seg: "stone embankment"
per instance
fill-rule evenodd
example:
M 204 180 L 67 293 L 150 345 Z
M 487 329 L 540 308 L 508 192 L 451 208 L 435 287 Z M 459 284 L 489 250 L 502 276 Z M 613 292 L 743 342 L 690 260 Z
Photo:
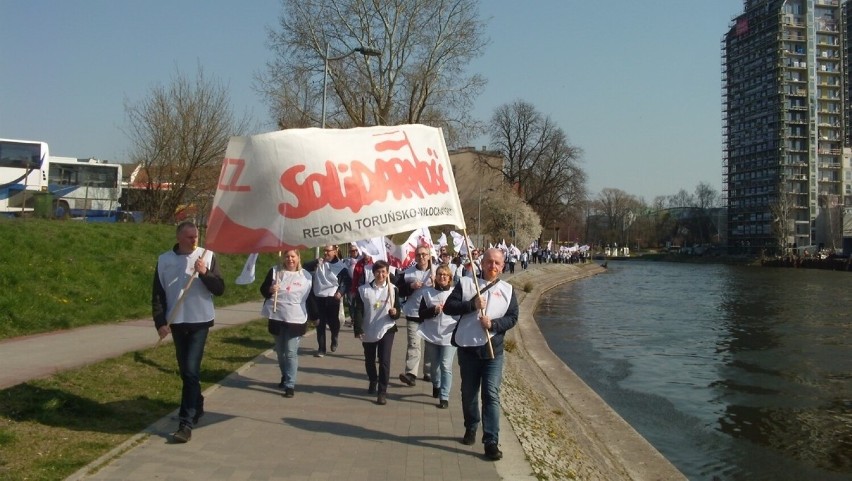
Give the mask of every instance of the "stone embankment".
M 503 407 L 538 478 L 552 480 L 576 479 L 583 480 L 686 480 L 679 471 L 614 411 L 550 350 L 533 316 L 535 310 L 543 294 L 559 285 L 607 271 L 596 264 L 573 265 L 546 264 L 513 275 L 509 281 L 515 286 L 520 306 L 519 325 L 507 335 L 507 351 L 502 396 Z

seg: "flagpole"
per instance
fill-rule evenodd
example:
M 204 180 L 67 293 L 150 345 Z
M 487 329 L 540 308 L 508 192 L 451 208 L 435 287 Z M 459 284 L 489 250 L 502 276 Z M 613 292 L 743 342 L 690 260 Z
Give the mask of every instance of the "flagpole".
M 492 359 L 495 357 L 490 335 L 485 327 L 480 325 L 486 338 L 486 342 L 489 358 Z M 470 257 L 471 269 L 473 276 L 474 283 L 478 297 L 481 296 L 480 288 L 475 269 L 472 257 Z M 469 245 L 468 236 L 465 229 L 463 229 L 464 240 L 467 250 L 469 257 L 472 251 Z M 480 315 L 485 315 L 484 310 L 480 310 Z
M 278 250 L 278 265 L 275 267 L 279 268 L 275 271 L 275 282 L 276 288 L 274 293 L 273 304 L 273 313 L 277 312 L 277 306 L 278 288 L 280 271 L 282 264 L 282 251 Z

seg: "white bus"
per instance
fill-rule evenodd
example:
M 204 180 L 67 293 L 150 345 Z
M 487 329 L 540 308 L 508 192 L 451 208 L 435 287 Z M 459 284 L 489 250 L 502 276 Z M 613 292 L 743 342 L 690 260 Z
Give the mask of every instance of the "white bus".
M 80 217 L 93 220 L 106 219 L 115 220 L 119 207 L 119 199 L 121 192 L 121 165 L 108 163 L 95 159 L 82 159 L 50 156 L 48 145 L 43 142 L 0 139 L 0 215 L 27 215 L 35 210 L 39 193 L 51 193 L 50 216 L 67 217 Z
M 108 163 L 97 159 L 83 159 L 60 157 L 50 157 L 42 164 L 42 190 L 46 190 L 53 194 L 54 202 L 54 213 L 57 217 L 66 216 L 78 218 L 116 218 L 120 206 L 118 200 L 121 193 L 121 165 Z
M 32 193 L 41 190 L 42 182 L 42 168 L 45 162 L 49 157 L 49 148 L 45 142 L 4 139 L 0 139 L 0 215 L 18 215 L 33 211 L 34 199 Z

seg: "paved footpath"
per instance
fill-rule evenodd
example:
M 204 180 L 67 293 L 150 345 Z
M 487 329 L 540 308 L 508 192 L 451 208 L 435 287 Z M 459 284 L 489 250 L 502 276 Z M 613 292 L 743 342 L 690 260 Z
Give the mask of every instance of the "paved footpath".
M 458 395 L 458 375 L 456 371 L 449 409 L 438 409 L 431 395 L 431 383 L 420 381 L 413 387 L 404 386 L 396 377 L 404 365 L 406 331 L 402 327 L 395 337 L 387 406 L 375 405 L 375 395 L 368 394 L 361 343 L 354 338 L 351 328 L 342 328 L 339 349 L 323 358 L 315 358 L 315 335 L 304 336 L 300 349 L 299 371 L 295 398 L 286 399 L 276 386 L 280 378 L 275 352 L 268 351 L 240 370 L 205 392 L 207 412 L 193 432 L 192 441 L 183 445 L 171 443 L 169 433 L 177 427 L 176 412 L 162 419 L 109 454 L 72 476 L 68 480 L 148 480 L 159 479 L 352 481 L 357 480 L 514 480 L 535 479 L 516 436 L 505 418 L 501 421 L 501 445 L 505 458 L 497 463 L 483 458 L 482 443 L 467 447 L 459 442 L 464 430 Z
M 30 380 L 50 376 L 57 372 L 82 366 L 121 355 L 128 352 L 152 347 L 158 341 L 152 318 L 110 324 L 98 325 L 15 338 L 0 341 L 0 389 L 4 389 Z M 217 308 L 214 330 L 242 324 L 258 317 L 262 303 L 258 301 Z

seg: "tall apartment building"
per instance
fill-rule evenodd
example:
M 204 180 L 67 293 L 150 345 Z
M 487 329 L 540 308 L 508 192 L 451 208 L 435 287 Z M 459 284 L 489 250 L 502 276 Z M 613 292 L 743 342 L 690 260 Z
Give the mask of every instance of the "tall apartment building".
M 842 205 L 852 199 L 852 184 L 850 164 L 850 118 L 850 64 L 849 41 L 852 37 L 852 26 L 848 21 L 851 6 L 839 0 L 744 0 L 744 13 L 735 17 L 723 39 L 722 51 L 723 95 L 723 157 L 725 194 L 728 205 L 728 245 L 735 250 L 755 252 L 762 248 L 776 252 L 780 239 L 786 239 L 787 246 L 840 246 Z

